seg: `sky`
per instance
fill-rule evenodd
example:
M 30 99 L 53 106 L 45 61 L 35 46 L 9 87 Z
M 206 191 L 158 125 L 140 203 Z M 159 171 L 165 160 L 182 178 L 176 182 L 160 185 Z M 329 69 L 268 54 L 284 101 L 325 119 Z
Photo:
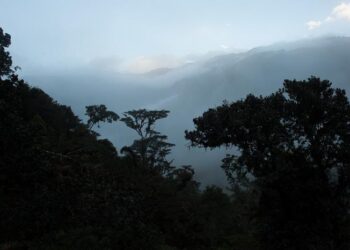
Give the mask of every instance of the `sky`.
M 309 0 L 305 1 L 285 0 L 140 0 L 29 0 L 0 0 L 0 26 L 13 37 L 11 51 L 16 63 L 24 67 L 67 68 L 79 65 L 89 65 L 95 67 L 104 67 L 138 73 L 162 67 L 175 67 L 193 61 L 196 56 L 212 52 L 225 52 L 251 48 L 283 41 L 289 41 L 328 35 L 350 36 L 350 1 L 326 0 Z

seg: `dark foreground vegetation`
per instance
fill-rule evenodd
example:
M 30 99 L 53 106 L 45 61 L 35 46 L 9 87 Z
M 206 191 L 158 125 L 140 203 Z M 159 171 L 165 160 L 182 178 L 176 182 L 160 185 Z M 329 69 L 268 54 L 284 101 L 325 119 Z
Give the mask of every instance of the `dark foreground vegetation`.
M 186 138 L 195 146 L 210 148 L 223 146 L 236 147 L 238 155 L 228 155 L 222 162 L 231 184 L 231 192 L 226 192 L 212 185 L 200 191 L 198 182 L 193 180 L 194 172 L 190 166 L 174 167 L 167 157 L 173 145 L 167 141 L 167 137 L 155 130 L 156 121 L 167 117 L 168 111 L 132 110 L 120 116 L 103 105 L 94 105 L 86 107 L 87 123 L 80 121 L 67 106 L 58 104 L 40 89 L 32 88 L 17 76 L 7 49 L 11 42 L 10 36 L 0 31 L 0 249 L 163 249 L 312 250 L 350 250 L 349 186 L 350 182 L 350 106 L 344 90 L 330 88 L 332 83 L 313 77 L 306 81 L 285 81 L 283 89 L 267 97 L 248 96 L 243 100 L 223 105 L 209 110 L 194 120 L 196 126 L 194 131 L 186 131 Z M 140 136 L 132 145 L 123 147 L 119 153 L 108 140 L 102 139 L 92 130 L 102 122 L 122 122 Z

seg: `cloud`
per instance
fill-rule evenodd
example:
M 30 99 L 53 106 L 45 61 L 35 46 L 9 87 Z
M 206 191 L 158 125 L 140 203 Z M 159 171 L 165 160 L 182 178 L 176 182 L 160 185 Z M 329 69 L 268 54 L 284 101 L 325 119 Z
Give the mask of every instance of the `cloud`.
M 230 46 L 224 45 L 226 44 L 221 44 L 220 47 L 225 50 L 230 48 L 228 47 Z
M 350 3 L 342 3 L 334 8 L 330 17 L 332 19 L 344 19 L 350 21 Z
M 164 55 L 160 56 L 148 57 L 142 56 L 137 58 L 126 64 L 126 70 L 132 73 L 144 73 L 160 68 L 175 68 L 180 66 L 184 64 L 185 62 L 183 59 L 167 55 Z
M 307 26 L 309 30 L 312 30 L 318 28 L 325 23 L 333 22 L 334 21 L 341 20 L 350 21 L 350 3 L 342 3 L 333 8 L 333 9 L 330 15 L 328 16 L 323 20 L 312 20 L 306 23 Z
M 105 70 L 115 72 L 125 72 L 137 74 L 145 73 L 156 69 L 163 68 L 175 68 L 185 64 L 190 63 L 188 58 L 184 58 L 167 55 L 160 55 L 158 56 L 149 56 L 151 57 L 142 56 L 129 60 L 122 60 L 120 57 L 116 56 L 96 57 L 89 61 L 88 60 L 88 65 L 93 68 L 101 70 Z
M 307 23 L 308 29 L 311 30 L 318 28 L 319 28 L 322 23 L 323 22 L 319 21 L 312 20 L 308 22 Z

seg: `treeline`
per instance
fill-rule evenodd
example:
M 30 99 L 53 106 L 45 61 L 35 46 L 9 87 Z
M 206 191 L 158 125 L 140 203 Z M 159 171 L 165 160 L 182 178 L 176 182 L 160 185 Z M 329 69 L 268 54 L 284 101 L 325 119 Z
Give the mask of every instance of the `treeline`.
M 18 77 L 7 49 L 11 42 L 10 36 L 0 28 L 0 244 L 0 249 L 164 249 L 300 250 L 349 250 L 350 232 L 349 199 L 350 172 L 350 106 L 344 90 L 330 88 L 332 83 L 313 77 L 306 81 L 286 81 L 283 88 L 267 97 L 248 96 L 242 100 L 210 109 L 200 117 L 194 119 L 195 129 L 184 134 L 193 146 L 211 148 L 226 146 L 236 146 L 240 153 L 236 155 L 228 155 L 223 161 L 223 167 L 232 186 L 229 193 L 213 185 L 200 190 L 199 183 L 193 179 L 194 171 L 190 166 L 174 167 L 167 157 L 174 145 L 167 141 L 167 136 L 156 131 L 156 122 L 167 117 L 168 110 L 131 110 L 120 115 L 109 110 L 103 105 L 86 106 L 87 123 L 83 123 L 68 107 L 57 103 L 40 89 L 33 88 Z M 102 140 L 94 129 L 102 122 L 122 122 L 137 133 L 139 138 L 119 151 L 107 140 Z
M 166 157 L 173 145 L 167 142 L 167 137 L 154 130 L 156 120 L 167 117 L 167 111 L 134 110 L 125 113 L 122 118 L 102 105 L 87 106 L 86 112 L 88 119 L 87 124 L 82 123 L 69 107 L 57 103 L 40 89 L 31 87 L 18 77 L 12 67 L 11 57 L 6 49 L 10 44 L 10 36 L 0 31 L 0 114 L 1 118 L 0 127 L 0 249 L 207 249 L 228 248 L 240 244 L 242 240 L 253 246 L 255 242 L 247 239 L 251 233 L 246 234 L 250 225 L 248 219 L 242 223 L 240 211 L 247 212 L 241 203 L 233 202 L 230 196 L 217 187 L 208 187 L 203 191 L 199 191 L 199 183 L 193 180 L 194 170 L 188 166 L 174 168 Z M 119 120 L 138 133 L 139 137 L 132 145 L 122 148 L 123 155 L 119 155 L 114 146 L 107 140 L 98 139 L 98 134 L 92 130 L 102 122 L 113 122 Z

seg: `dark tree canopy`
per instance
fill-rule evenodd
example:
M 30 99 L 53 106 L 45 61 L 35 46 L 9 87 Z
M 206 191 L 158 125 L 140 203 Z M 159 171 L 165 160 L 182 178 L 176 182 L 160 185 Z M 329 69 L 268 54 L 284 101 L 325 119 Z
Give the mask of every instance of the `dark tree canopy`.
M 120 118 L 117 114 L 112 111 L 107 110 L 107 108 L 105 105 L 101 104 L 102 105 L 96 105 L 86 106 L 86 113 L 85 113 L 89 118 L 87 122 L 87 125 L 90 130 L 94 127 L 93 126 L 97 124 L 98 128 L 100 126 L 100 122 L 104 122 L 113 123 L 111 122 L 116 121 Z
M 250 181 L 256 184 L 261 189 L 260 208 L 266 220 L 264 240 L 267 249 L 321 249 L 346 249 L 346 236 L 340 234 L 334 235 L 334 231 L 339 231 L 344 219 L 347 215 L 350 178 L 350 106 L 344 90 L 332 88 L 329 81 L 313 77 L 306 81 L 286 80 L 283 88 L 267 97 L 248 95 L 245 99 L 231 103 L 226 103 L 214 109 L 210 109 L 198 118 L 194 119 L 195 131 L 186 132 L 186 138 L 191 141 L 192 145 L 212 148 L 224 145 L 237 147 L 240 152 L 235 155 L 227 156 L 223 161 L 223 166 L 232 182 L 236 184 L 240 181 Z M 330 244 L 337 247 L 329 248 Z
M 120 117 L 102 105 L 87 106 L 88 124 L 82 123 L 69 107 L 59 104 L 40 89 L 31 87 L 17 76 L 7 49 L 10 44 L 10 36 L 0 30 L 0 249 L 56 250 L 95 249 L 162 249 L 283 250 L 348 250 L 350 228 L 349 203 L 349 105 L 344 91 L 331 88 L 330 82 L 312 78 L 304 82 L 286 81 L 284 88 L 268 97 L 257 97 L 250 95 L 246 99 L 210 110 L 195 120 L 196 130 L 185 134 L 195 145 L 207 147 L 237 146 L 241 153 L 224 159 L 224 168 L 235 185 L 231 196 L 215 185 L 201 190 L 194 178 L 194 171 L 189 165 L 174 170 L 167 158 L 173 145 L 167 141 L 167 136 L 155 130 L 156 122 L 167 117 L 169 110 L 134 110 L 124 113 L 122 120 L 127 126 L 136 131 L 139 137 L 130 147 L 124 147 L 125 155 L 119 155 L 111 142 L 106 139 L 101 139 L 90 129 L 102 122 L 114 122 Z M 250 177 L 245 179 L 246 186 L 241 188 L 245 176 Z
M 257 177 L 267 175 L 278 168 L 284 160 L 301 157 L 310 167 L 317 167 L 323 170 L 334 169 L 344 174 L 349 166 L 350 159 L 347 155 L 350 149 L 350 106 L 344 90 L 331 88 L 331 83 L 314 77 L 306 81 L 285 81 L 284 88 L 269 96 L 265 97 L 249 95 L 245 99 L 230 104 L 226 103 L 223 105 L 205 112 L 202 117 L 194 119 L 196 129 L 190 132 L 186 131 L 186 138 L 191 141 L 194 146 L 214 147 L 227 146 L 237 146 L 241 153 L 236 157 L 232 158 L 231 169 L 239 168 L 251 173 Z
M 129 127 L 136 131 L 141 138 L 146 138 L 153 135 L 159 133 L 154 130 L 154 128 L 155 122 L 160 119 L 165 119 L 168 115 L 169 111 L 165 110 L 152 110 L 141 109 L 137 110 L 132 110 L 124 113 L 124 117 L 120 120 L 122 121 Z
M 165 110 L 151 110 L 141 109 L 139 110 L 135 110 L 129 111 L 124 113 L 124 117 L 120 119 L 129 127 L 136 131 L 140 138 L 134 141 L 133 144 L 127 149 L 132 151 L 134 155 L 138 157 L 141 165 L 144 166 L 149 167 L 158 171 L 163 174 L 167 173 L 172 169 L 171 162 L 166 159 L 167 155 L 169 155 L 172 147 L 175 145 L 167 142 L 167 136 L 161 134 L 155 130 L 155 123 L 159 120 L 167 117 L 169 111 Z
M 10 46 L 11 42 L 11 36 L 8 34 L 3 32 L 3 30 L 0 26 L 0 78 L 7 75 L 11 73 L 12 60 L 10 55 L 8 51 L 6 51 L 6 47 L 7 48 Z

